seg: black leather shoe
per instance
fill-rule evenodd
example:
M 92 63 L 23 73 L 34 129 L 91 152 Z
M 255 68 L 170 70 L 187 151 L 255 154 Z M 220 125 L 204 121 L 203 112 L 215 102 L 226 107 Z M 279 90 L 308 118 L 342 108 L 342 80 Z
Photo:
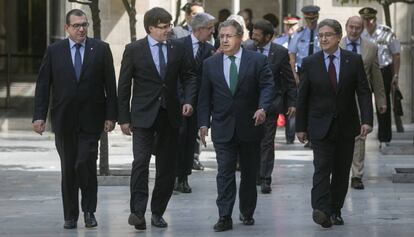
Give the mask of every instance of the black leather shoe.
M 192 169 L 195 170 L 204 170 L 204 167 L 198 159 L 194 158 L 193 161 L 193 165 Z
M 355 177 L 354 176 L 351 180 L 351 187 L 355 189 L 362 190 L 364 189 L 364 185 L 361 178 Z
M 272 190 L 270 185 L 268 181 L 267 183 L 267 180 L 262 180 L 261 183 L 261 191 L 263 194 L 267 194 L 271 193 Z
M 320 225 L 324 228 L 330 228 L 332 225 L 332 221 L 331 223 L 330 217 L 329 219 L 327 214 L 322 211 L 317 209 L 313 210 L 313 215 L 312 215 L 314 222 Z
M 160 228 L 164 228 L 168 226 L 168 224 L 163 218 L 163 217 L 158 215 L 152 214 L 151 219 L 151 223 L 152 225 Z
M 187 175 L 183 181 L 182 180 L 181 188 L 181 192 L 184 193 L 191 193 L 192 191 L 191 187 L 189 186 L 187 177 Z
M 131 225 L 132 225 L 138 230 L 145 230 L 146 228 L 146 223 L 145 219 L 143 215 L 139 215 L 135 213 L 131 213 L 129 216 L 128 220 L 128 224 Z
M 214 226 L 215 233 L 216 232 L 220 232 L 225 231 L 232 229 L 232 224 L 233 226 L 232 219 L 230 216 L 222 216 L 224 217 L 220 217 L 218 221 Z
M 341 216 L 341 213 L 333 213 L 330 218 L 333 225 L 344 225 L 344 222 Z
M 64 224 L 63 228 L 64 226 L 64 229 L 73 229 L 77 228 L 77 221 L 73 220 L 65 220 Z
M 96 227 L 98 225 L 96 219 L 94 215 L 94 213 L 89 212 L 85 212 L 84 215 L 85 227 L 88 228 Z
M 242 214 L 240 214 L 239 218 L 241 222 L 245 225 L 254 225 L 255 221 L 253 217 L 249 216 L 245 216 Z

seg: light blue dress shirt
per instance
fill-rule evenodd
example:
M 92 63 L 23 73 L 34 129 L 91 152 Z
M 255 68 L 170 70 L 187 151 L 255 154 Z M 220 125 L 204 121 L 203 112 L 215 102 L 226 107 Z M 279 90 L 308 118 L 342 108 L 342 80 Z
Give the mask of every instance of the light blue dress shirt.
M 156 44 L 160 43 L 154 39 L 149 35 L 147 37 L 151 52 L 153 61 L 156 66 L 158 73 L 160 73 L 159 56 L 159 46 Z M 166 42 L 163 42 L 164 45 L 162 47 L 166 65 L 168 63 L 167 58 L 167 47 Z
M 285 34 L 283 34 L 283 35 L 274 39 L 273 42 L 274 43 L 278 44 L 288 49 L 289 43 L 289 35 Z
M 69 38 L 69 43 L 71 54 L 72 62 L 74 66 L 75 60 L 76 46 L 76 42 Z M 83 46 L 79 49 L 81 57 L 81 62 L 83 63 L 85 49 L 86 41 L 85 39 L 84 41 L 80 43 Z
M 288 48 L 290 54 L 295 54 L 296 56 L 296 66 L 301 67 L 302 62 L 303 58 L 304 58 L 310 55 L 308 55 L 309 49 L 310 35 L 311 31 L 308 27 L 304 27 L 302 31 L 295 33 L 292 38 Z M 314 48 L 313 53 L 315 53 L 321 50 L 320 47 L 318 39 L 318 33 L 317 28 L 313 30 L 314 32 Z
M 198 45 L 199 40 L 193 35 L 195 34 L 191 34 L 192 45 L 193 49 L 193 53 L 194 59 L 196 55 L 199 47 L 199 43 Z
M 229 57 L 229 56 L 223 54 L 223 71 L 225 78 L 226 82 L 230 89 L 230 69 L 231 61 Z M 234 56 L 236 57 L 235 62 L 237 67 L 237 71 L 239 74 L 239 71 L 241 59 L 243 49 L 241 47 L 240 49 Z
M 333 61 L 335 67 L 336 73 L 337 84 L 338 83 L 339 83 L 340 64 L 340 49 L 338 46 L 338 49 L 332 54 L 336 56 L 335 57 Z M 327 71 L 329 70 L 329 62 L 330 64 L 329 54 L 327 54 L 324 52 L 323 51 L 324 55 L 324 59 Z
M 346 49 L 352 52 L 353 47 L 352 44 L 352 40 L 351 42 L 347 36 L 346 38 Z M 358 55 L 359 54 L 361 54 L 361 38 L 357 38 L 359 39 L 356 41 L 355 40 L 356 46 Z

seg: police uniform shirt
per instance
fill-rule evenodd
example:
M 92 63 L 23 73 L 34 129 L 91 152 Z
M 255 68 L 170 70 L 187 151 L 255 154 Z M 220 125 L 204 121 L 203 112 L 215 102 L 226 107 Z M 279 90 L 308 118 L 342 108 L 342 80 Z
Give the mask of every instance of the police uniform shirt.
M 367 39 L 372 42 L 378 46 L 378 59 L 380 68 L 383 68 L 391 64 L 392 64 L 392 55 L 397 54 L 401 52 L 401 47 L 400 43 L 392 31 L 388 26 L 382 25 L 377 24 L 376 28 L 373 34 L 371 36 L 365 28 L 361 36 Z
M 292 38 L 288 48 L 290 54 L 295 54 L 296 56 L 296 66 L 301 67 L 302 59 L 308 56 L 309 48 L 310 37 L 311 31 L 308 27 L 304 27 L 302 31 L 294 33 L 293 38 Z M 319 45 L 317 29 L 316 27 L 313 31 L 314 33 L 314 42 L 313 53 L 315 53 L 321 50 Z
M 289 41 L 289 35 L 285 34 L 284 34 L 279 37 L 275 38 L 273 41 L 273 43 L 275 43 L 284 47 L 287 49 L 288 49 Z

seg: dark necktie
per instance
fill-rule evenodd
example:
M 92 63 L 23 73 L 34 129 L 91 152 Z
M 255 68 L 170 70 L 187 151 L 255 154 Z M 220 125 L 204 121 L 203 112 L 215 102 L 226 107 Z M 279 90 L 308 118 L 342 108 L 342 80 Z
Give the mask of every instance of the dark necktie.
M 351 42 L 352 48 L 352 52 L 357 53 L 358 53 L 357 50 L 357 46 L 356 42 Z
M 195 61 L 197 66 L 199 66 L 202 62 L 203 61 L 202 57 L 204 52 L 204 48 L 205 44 L 203 42 L 199 41 L 198 44 L 199 46 L 197 52 L 195 56 Z
M 160 66 L 159 70 L 160 70 L 159 72 L 162 79 L 163 80 L 164 80 L 166 71 L 166 64 L 164 54 L 162 49 L 163 43 L 159 43 L 157 44 L 159 48 L 159 68 Z
M 332 87 L 336 93 L 337 85 L 337 78 L 335 66 L 333 62 L 335 55 L 329 55 L 329 60 L 330 60 L 328 68 L 328 73 L 329 77 Z
M 76 49 L 74 61 L 74 67 L 77 80 L 78 81 L 79 81 L 81 72 L 82 65 L 82 61 L 80 51 L 80 47 L 82 47 L 82 45 L 80 44 L 76 44 Z
M 238 78 L 237 66 L 235 62 L 236 57 L 234 56 L 229 56 L 230 61 L 231 59 L 230 72 L 230 89 L 233 95 L 235 94 Z
M 308 52 L 308 56 L 313 54 L 314 50 L 314 31 L 312 30 L 310 30 L 310 38 Z
M 291 38 L 291 36 L 289 36 L 288 39 L 288 44 L 290 44 Z
M 263 54 L 264 50 L 264 48 L 263 47 L 259 47 L 258 49 L 261 54 Z

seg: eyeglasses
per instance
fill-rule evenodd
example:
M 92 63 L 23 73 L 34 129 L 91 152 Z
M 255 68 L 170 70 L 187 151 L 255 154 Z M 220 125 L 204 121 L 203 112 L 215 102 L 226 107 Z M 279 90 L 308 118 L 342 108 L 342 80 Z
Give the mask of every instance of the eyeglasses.
M 84 22 L 84 23 L 77 24 L 73 24 L 69 25 L 72 26 L 75 30 L 79 30 L 82 26 L 84 29 L 88 28 L 89 24 L 88 22 Z
M 172 27 L 174 25 L 170 24 L 165 24 L 167 25 L 163 25 L 159 26 L 161 25 L 155 26 L 155 27 L 162 30 L 166 30 Z
M 239 34 L 234 34 L 232 35 L 228 34 L 224 34 L 226 35 L 221 34 L 220 36 L 219 34 L 219 39 L 222 40 L 227 39 L 225 38 L 230 39 L 234 37 L 239 36 Z
M 337 34 L 332 32 L 331 32 L 328 32 L 324 33 L 319 33 L 318 35 L 319 39 L 325 38 L 323 37 L 329 38 L 333 37 L 333 36 Z

